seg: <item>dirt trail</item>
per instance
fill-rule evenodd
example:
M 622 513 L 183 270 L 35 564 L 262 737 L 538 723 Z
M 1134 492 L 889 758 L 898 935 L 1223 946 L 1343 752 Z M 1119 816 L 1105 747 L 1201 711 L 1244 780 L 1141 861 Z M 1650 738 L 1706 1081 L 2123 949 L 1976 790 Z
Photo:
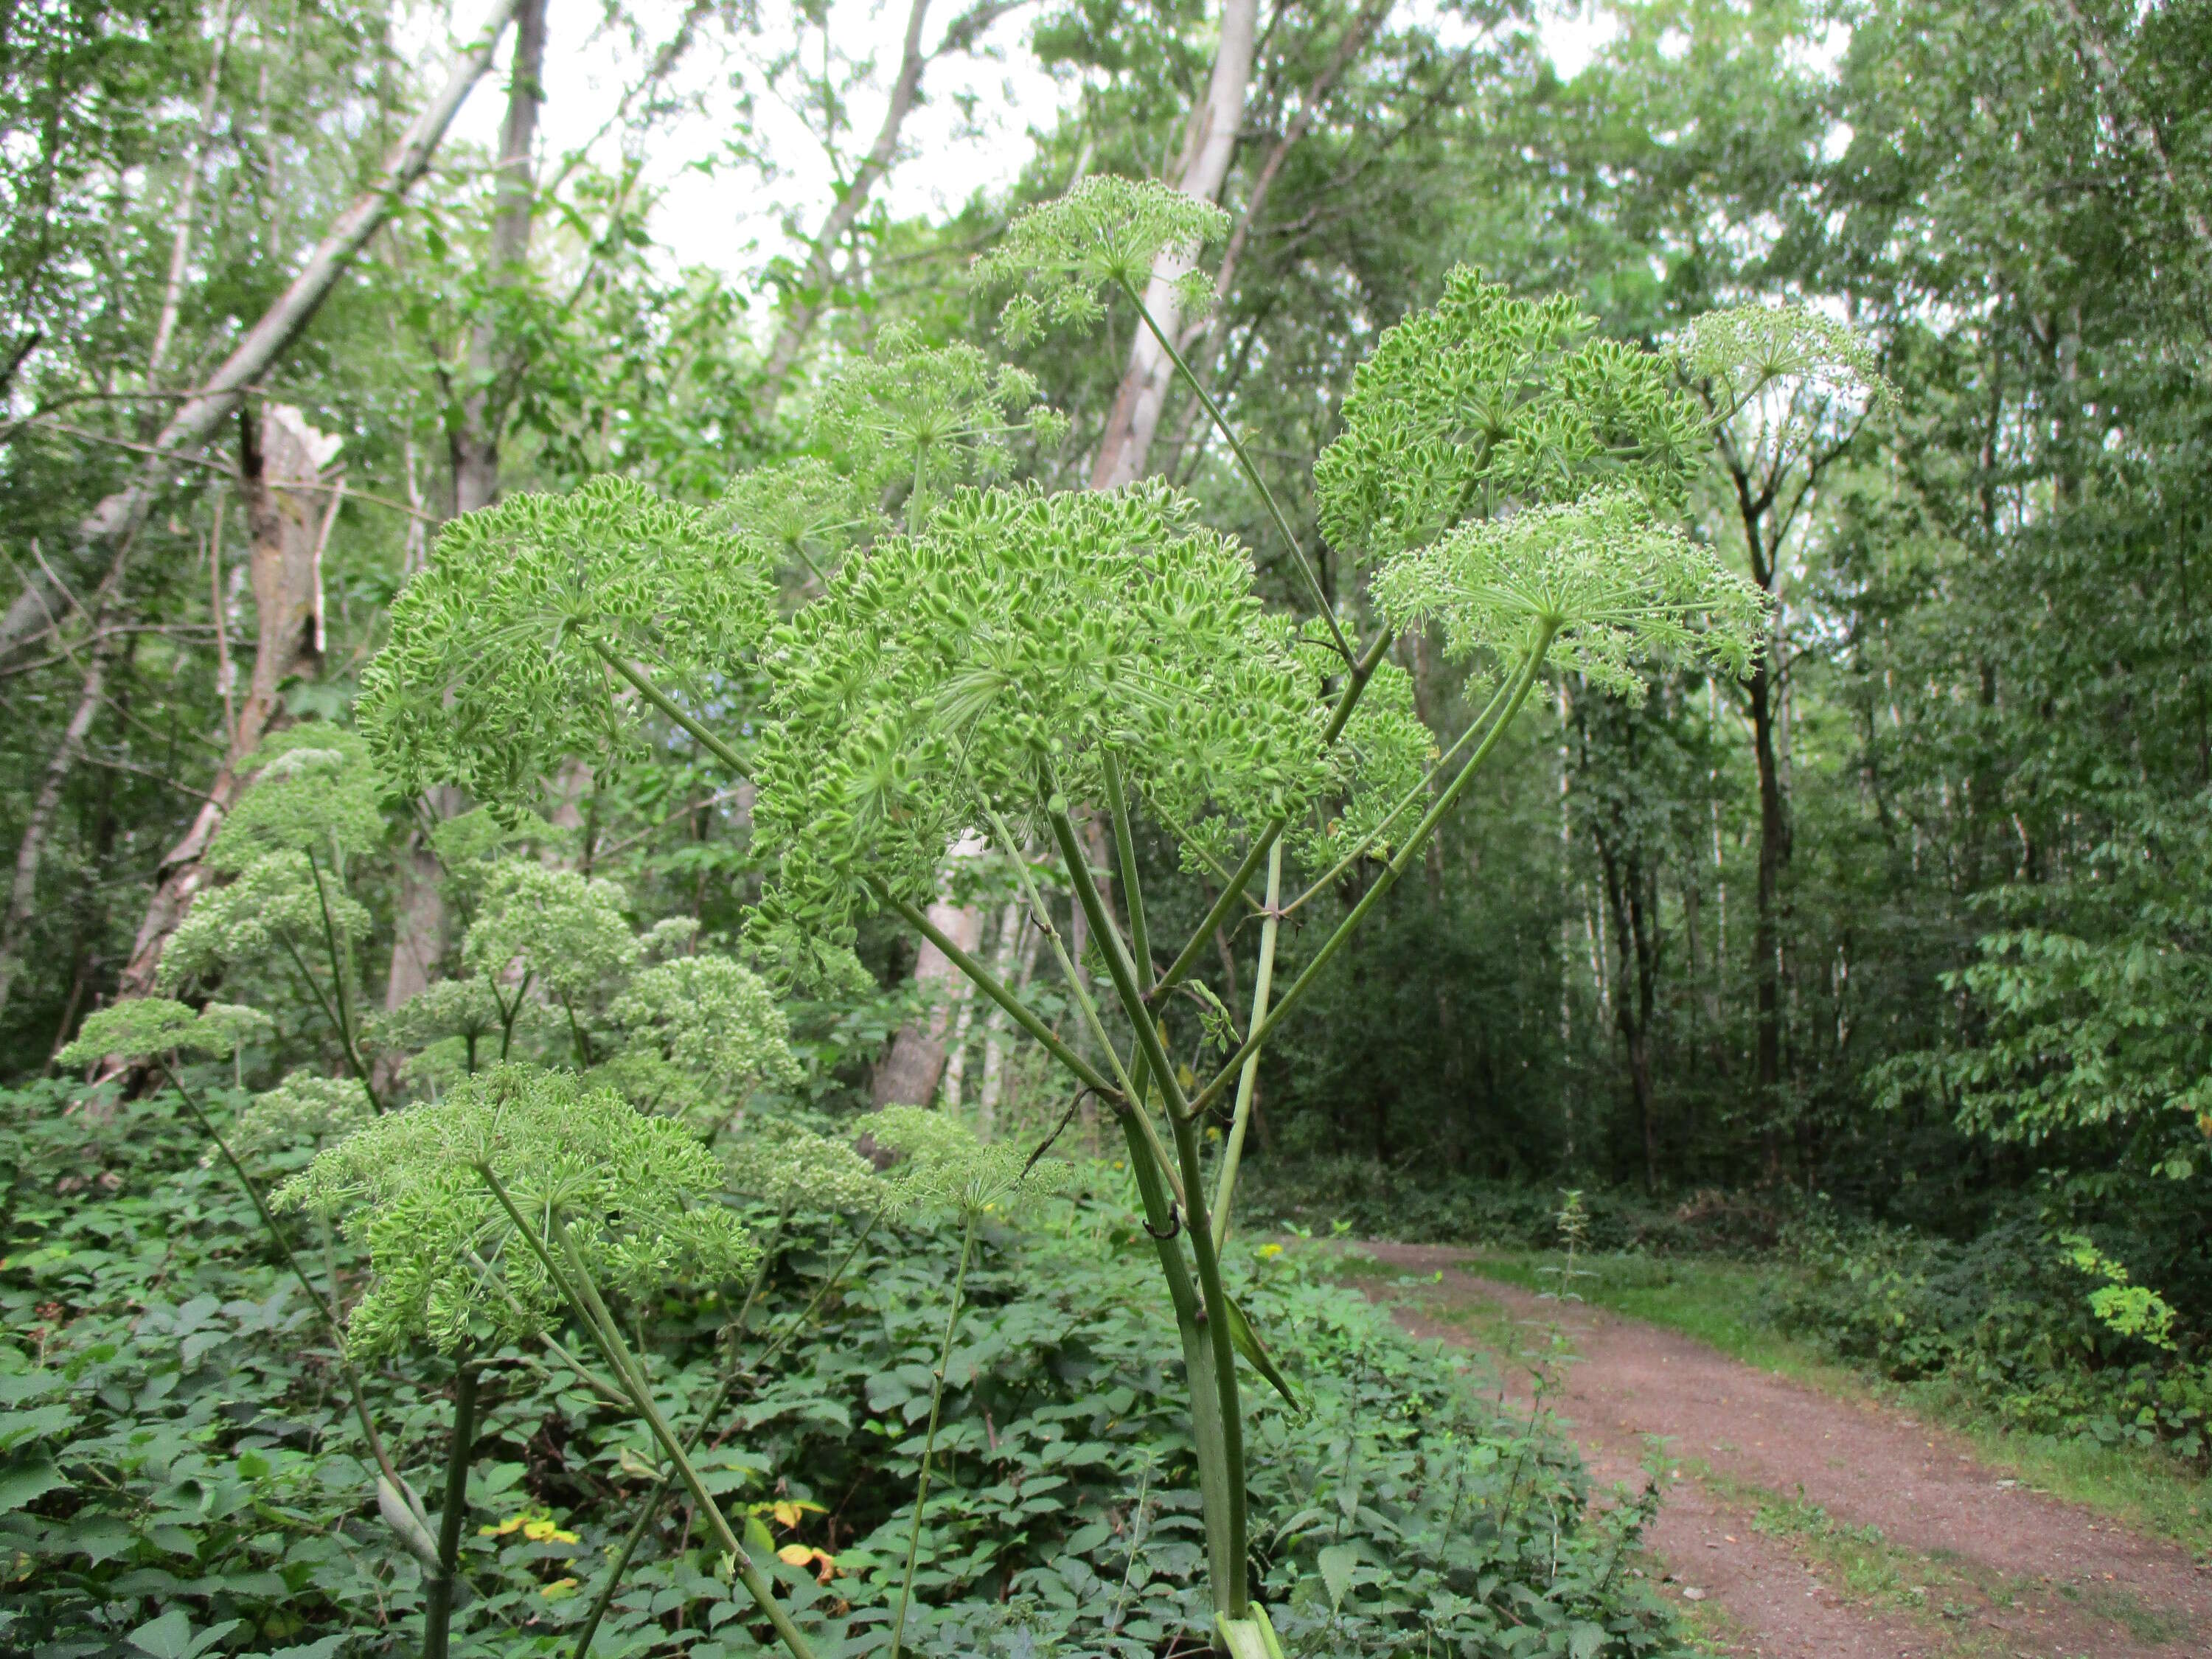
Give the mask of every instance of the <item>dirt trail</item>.
M 1695 1603 L 1699 1623 L 1719 1651 L 1764 1659 L 1977 1659 L 1981 1656 L 2198 1656 L 2212 1655 L 2212 1577 L 2179 1547 L 2141 1537 L 2084 1510 L 2024 1487 L 1979 1463 L 1957 1437 L 1870 1403 L 1845 1401 L 1737 1362 L 1683 1336 L 1597 1310 L 1555 1305 L 1463 1269 L 1471 1253 L 1443 1247 L 1370 1244 L 1364 1251 L 1407 1273 L 1444 1276 L 1409 1295 L 1377 1284 L 1370 1293 L 1398 1300 L 1398 1318 L 1419 1334 L 1468 1343 L 1468 1316 L 1562 1325 L 1577 1354 L 1556 1402 L 1601 1481 L 1641 1481 L 1647 1436 L 1668 1437 L 1673 1476 L 1651 1547 L 1670 1577 L 1663 1589 Z

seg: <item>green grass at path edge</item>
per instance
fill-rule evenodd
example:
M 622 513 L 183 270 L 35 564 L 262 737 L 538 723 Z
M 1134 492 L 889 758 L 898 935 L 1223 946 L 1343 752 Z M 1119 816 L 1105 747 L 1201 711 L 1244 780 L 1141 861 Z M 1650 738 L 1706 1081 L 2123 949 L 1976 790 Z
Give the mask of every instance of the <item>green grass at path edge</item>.
M 1763 1316 L 1770 1289 L 1790 1269 L 1785 1264 L 1740 1259 L 1596 1254 L 1579 1257 L 1574 1290 L 1586 1304 L 1678 1332 L 1740 1361 L 1844 1400 L 1872 1401 L 1960 1436 L 1985 1465 L 2026 1484 L 2212 1559 L 2212 1482 L 2164 1454 L 2104 1445 L 2088 1437 L 2030 1433 L 2009 1427 L 1956 1384 L 1940 1379 L 1900 1384 L 1875 1378 L 1841 1362 L 1812 1341 L 1784 1334 Z M 1555 1291 L 1565 1259 L 1561 1253 L 1470 1248 L 1455 1261 L 1465 1271 L 1533 1291 Z M 1363 1278 L 1425 1278 L 1369 1256 L 1346 1255 L 1343 1271 Z

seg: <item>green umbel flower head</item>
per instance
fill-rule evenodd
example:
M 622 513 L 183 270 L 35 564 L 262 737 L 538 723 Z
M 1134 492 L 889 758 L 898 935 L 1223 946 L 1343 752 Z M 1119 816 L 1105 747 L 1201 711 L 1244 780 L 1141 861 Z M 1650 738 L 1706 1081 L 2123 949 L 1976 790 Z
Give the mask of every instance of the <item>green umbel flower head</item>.
M 396 1010 L 373 1018 L 368 1032 L 374 1048 L 394 1054 L 422 1049 L 448 1039 L 459 1038 L 465 1045 L 498 1036 L 503 1027 L 502 1011 L 490 985 L 481 975 L 434 981 Z
M 647 663 L 659 681 L 679 685 L 733 672 L 774 621 L 775 595 L 759 544 L 716 532 L 700 513 L 669 503 L 630 481 L 602 477 L 567 495 L 520 495 L 451 521 L 441 532 L 431 566 L 410 584 L 393 607 L 392 639 L 365 676 L 361 724 L 398 790 L 410 794 L 432 783 L 457 783 L 483 801 L 526 807 L 565 759 L 582 754 L 609 764 L 630 750 L 635 698 L 606 659 Z
M 264 853 L 244 866 L 232 883 L 200 892 L 164 951 L 157 971 L 160 984 L 173 988 L 196 974 L 297 954 L 319 957 L 325 949 L 325 905 L 340 947 L 366 939 L 372 927 L 369 914 L 327 874 L 319 890 L 314 871 L 299 852 Z
M 1449 652 L 1462 658 L 1487 651 L 1512 660 L 1529 647 L 1541 628 L 1554 630 L 1551 659 L 1620 695 L 1640 699 L 1644 682 L 1632 665 L 1647 658 L 1703 659 L 1738 675 L 1747 671 L 1764 635 L 1767 596 L 1676 529 L 1656 522 L 1640 495 L 1611 489 L 1568 505 L 1533 507 L 1501 521 L 1462 526 L 1431 549 L 1392 561 L 1376 580 L 1376 599 L 1395 628 L 1440 622 Z
M 702 1120 L 726 1122 L 763 1086 L 795 1082 L 801 1072 L 788 1047 L 788 1020 L 764 981 L 744 965 L 725 956 L 680 957 L 637 972 L 610 1008 L 610 1018 L 628 1037 L 629 1046 L 608 1067 L 633 1098 Z
M 773 872 L 755 937 L 771 948 L 847 941 L 853 915 L 870 903 L 861 878 L 870 872 L 917 903 L 929 901 L 946 845 L 978 820 L 978 802 L 1031 823 L 1050 776 L 1069 799 L 1097 799 L 1100 745 L 1115 744 L 1141 787 L 1188 823 L 1206 805 L 1245 823 L 1300 807 L 1328 782 L 1317 738 L 1325 717 L 1282 620 L 1262 611 L 1244 550 L 1200 524 L 1190 501 L 1152 482 L 1106 493 L 961 492 L 915 538 L 894 537 L 849 561 L 822 598 L 779 631 L 769 650 L 778 688 L 761 750 L 755 831 Z
M 806 457 L 757 467 L 738 476 L 708 518 L 721 532 L 755 545 L 769 568 L 799 568 L 822 578 L 836 566 L 851 548 L 871 538 L 885 526 L 873 493 L 852 476 L 837 471 L 818 458 Z
M 1692 321 L 1676 341 L 1674 349 L 1687 375 L 1715 384 L 1723 404 L 1741 405 L 1770 385 L 1794 380 L 1827 393 L 1860 396 L 1875 405 L 1893 405 L 1896 394 L 1869 344 L 1848 325 L 1795 304 L 1778 306 L 1747 305 L 1710 313 Z
M 1155 181 L 1100 175 L 1085 180 L 1062 197 L 1032 209 L 1012 222 L 998 247 L 975 259 L 973 273 L 979 287 L 1018 289 L 1001 313 L 1000 331 L 1011 343 L 1022 343 L 1048 325 L 1088 329 L 1103 317 L 1103 291 L 1125 285 L 1142 294 L 1161 256 L 1195 262 L 1204 245 L 1221 240 L 1229 228 L 1229 216 L 1218 206 Z M 1178 305 L 1184 319 L 1203 315 L 1213 301 L 1213 283 L 1194 269 L 1177 283 Z
M 897 1209 L 906 1201 L 903 1191 L 880 1177 L 872 1164 L 847 1143 L 787 1126 L 765 1125 L 731 1147 L 724 1155 L 731 1189 L 757 1199 L 778 1210 L 814 1209 L 847 1214 L 881 1214 Z
M 206 861 L 212 869 L 236 872 L 263 854 L 284 850 L 313 854 L 334 866 L 348 856 L 374 850 L 383 840 L 386 828 L 379 801 L 384 789 L 363 738 L 351 731 L 318 722 L 293 726 L 265 740 L 254 754 L 252 782 L 230 811 L 209 849 Z
M 1428 544 L 1461 522 L 1497 516 L 1516 507 L 1573 501 L 1600 485 L 1633 489 L 1658 504 L 1679 495 L 1705 434 L 1705 414 L 1660 356 L 1589 336 L 1595 322 L 1564 295 L 1539 301 L 1516 298 L 1468 267 L 1453 270 L 1439 303 L 1389 329 L 1356 372 L 1340 435 L 1317 460 L 1314 472 L 1323 531 L 1332 544 L 1363 560 L 1381 560 Z
M 536 985 L 571 1000 L 592 994 L 610 975 L 635 962 L 640 947 L 623 912 L 628 898 L 617 883 L 516 859 L 495 866 L 486 884 L 479 911 L 464 941 L 463 961 L 472 974 L 498 979 L 509 974 L 527 974 Z
M 375 1115 L 357 1079 L 331 1078 L 304 1070 L 289 1073 L 275 1089 L 256 1095 L 239 1115 L 231 1139 L 234 1149 L 241 1153 L 264 1153 L 321 1148 L 342 1140 L 372 1121 Z
M 945 1113 L 912 1106 L 883 1108 L 866 1121 L 868 1130 L 877 1146 L 900 1158 L 890 1177 L 911 1204 L 973 1215 L 1011 1208 L 1019 1201 L 1057 1191 L 1065 1185 L 1070 1170 L 1066 1164 L 1042 1158 L 1031 1168 L 1028 1153 L 1018 1146 L 982 1141 L 963 1125 Z
M 1418 714 L 1411 678 L 1394 663 L 1378 665 L 1358 705 L 1339 739 L 1336 758 L 1339 770 L 1333 811 L 1319 827 L 1304 826 L 1293 831 L 1292 846 L 1302 856 L 1319 865 L 1332 863 L 1380 826 L 1388 814 L 1416 787 L 1439 756 L 1435 738 Z M 1372 857 L 1387 857 L 1394 844 L 1390 830 L 1408 831 L 1418 820 L 1419 807 L 1401 815 L 1368 846 Z M 1341 667 L 1332 653 L 1324 658 L 1328 666 Z
M 836 454 L 841 468 L 870 499 L 888 485 L 904 483 L 917 493 L 908 527 L 918 522 L 918 506 L 956 484 L 999 477 L 1011 465 L 1010 434 L 1027 429 L 1046 448 L 1055 447 L 1067 428 L 1064 416 L 1036 407 L 1039 387 L 1032 377 L 964 343 L 930 348 L 909 325 L 884 328 L 870 356 L 847 362 L 828 379 L 813 412 L 816 438 Z
M 506 1339 L 543 1331 L 559 1316 L 559 1292 L 495 1196 L 484 1171 L 496 1175 L 528 1226 L 558 1261 L 565 1228 L 595 1279 L 641 1298 L 678 1279 L 712 1283 L 744 1275 L 757 1256 L 738 1220 L 715 1200 L 723 1182 L 720 1162 L 672 1120 L 645 1116 L 611 1091 L 586 1090 L 573 1074 L 500 1065 L 460 1084 L 442 1101 L 386 1116 L 319 1156 L 308 1170 L 278 1189 L 276 1204 L 328 1216 L 368 1251 L 372 1286 L 348 1320 L 348 1350 L 361 1358 L 390 1352 L 418 1335 L 450 1352 L 479 1320 Z
M 144 997 L 120 1002 L 88 1015 L 75 1039 L 55 1055 L 57 1063 L 68 1066 L 87 1065 L 112 1055 L 137 1060 L 174 1054 L 192 1054 L 215 1059 L 228 1058 L 239 1046 L 274 1028 L 272 1020 L 257 1010 L 235 1005 L 210 1002 L 197 1012 L 184 1004 L 162 997 Z

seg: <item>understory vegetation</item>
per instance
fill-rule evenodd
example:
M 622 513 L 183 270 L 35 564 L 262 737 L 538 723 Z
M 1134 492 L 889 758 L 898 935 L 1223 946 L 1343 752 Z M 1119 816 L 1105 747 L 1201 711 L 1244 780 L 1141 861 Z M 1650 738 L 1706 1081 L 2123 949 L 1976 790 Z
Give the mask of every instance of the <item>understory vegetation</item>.
M 382 0 L 28 0 L 0 24 L 0 830 L 14 851 L 0 958 L 0 1652 L 70 1659 L 1297 1655 L 1619 1659 L 1688 1650 L 1638 1564 L 1663 1486 L 1595 1490 L 1565 1427 L 1501 1379 L 1404 1339 L 1299 1237 L 1460 1242 L 1571 1294 L 1559 1229 L 1621 1295 L 1727 1347 L 1810 1352 L 2033 1442 L 2170 1477 L 2212 1468 L 2212 4 L 1879 0 L 1324 0 L 781 6 Z

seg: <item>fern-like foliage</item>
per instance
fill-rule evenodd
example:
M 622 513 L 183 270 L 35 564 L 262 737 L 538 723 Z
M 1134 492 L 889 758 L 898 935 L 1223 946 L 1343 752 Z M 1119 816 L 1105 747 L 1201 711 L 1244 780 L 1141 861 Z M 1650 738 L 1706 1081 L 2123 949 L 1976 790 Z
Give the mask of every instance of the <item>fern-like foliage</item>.
M 373 1280 L 347 1322 L 348 1351 L 362 1359 L 391 1352 L 418 1336 L 451 1352 L 477 1323 L 509 1340 L 545 1330 L 558 1316 L 561 1299 L 536 1250 L 520 1237 L 485 1174 L 495 1176 L 534 1234 L 558 1261 L 565 1230 L 596 1280 L 641 1298 L 678 1279 L 709 1284 L 744 1275 L 757 1255 L 740 1222 L 715 1200 L 723 1182 L 720 1162 L 672 1120 L 641 1115 L 612 1091 L 586 1089 L 572 1073 L 499 1065 L 459 1084 L 444 1100 L 383 1117 L 326 1152 L 276 1192 L 276 1203 L 331 1218 L 368 1251 Z
M 1163 254 L 1194 261 L 1205 244 L 1220 240 L 1229 229 L 1229 216 L 1216 205 L 1154 181 L 1099 175 L 1015 218 L 995 248 L 975 259 L 973 276 L 980 288 L 1017 290 L 1001 310 L 1000 332 L 1011 343 L 1022 343 L 1048 325 L 1089 329 L 1104 316 L 1104 291 L 1126 285 L 1141 294 Z M 1182 317 L 1202 316 L 1213 302 L 1213 283 L 1194 269 L 1177 283 L 1177 299 Z
M 538 799 L 543 781 L 574 754 L 611 764 L 629 751 L 634 722 L 625 706 L 633 696 L 605 653 L 651 665 L 658 678 L 676 684 L 736 666 L 764 635 L 775 616 L 775 593 L 759 544 L 715 532 L 701 513 L 670 503 L 630 481 L 602 477 L 567 495 L 520 495 L 453 520 L 441 532 L 433 561 L 394 604 L 392 641 L 365 676 L 360 723 L 397 787 L 410 794 L 434 781 L 459 783 L 482 801 L 524 807 Z
M 1284 620 L 1262 611 L 1245 550 L 1200 524 L 1188 499 L 1155 482 L 1112 492 L 1047 495 L 1026 489 L 961 492 L 917 536 L 891 538 L 848 564 L 824 595 L 775 636 L 775 720 L 761 744 L 755 833 L 775 872 L 763 905 L 764 935 L 842 943 L 872 875 L 920 903 L 930 897 L 945 845 L 977 820 L 978 802 L 1028 821 L 1054 784 L 1069 799 L 1098 799 L 1100 749 L 1109 743 L 1131 759 L 1139 783 L 1187 823 L 1209 808 L 1243 822 L 1298 810 L 1325 789 L 1328 773 L 1317 741 L 1324 714 Z
M 1565 295 L 1536 301 L 1516 297 L 1470 267 L 1453 270 L 1439 303 L 1389 329 L 1356 372 L 1340 435 L 1320 457 L 1314 470 L 1322 527 L 1332 544 L 1361 560 L 1381 561 L 1428 545 L 1463 521 L 1495 517 L 1513 507 L 1571 501 L 1601 486 L 1634 489 L 1658 507 L 1678 498 L 1705 439 L 1705 413 L 1662 356 L 1592 335 L 1595 322 Z

